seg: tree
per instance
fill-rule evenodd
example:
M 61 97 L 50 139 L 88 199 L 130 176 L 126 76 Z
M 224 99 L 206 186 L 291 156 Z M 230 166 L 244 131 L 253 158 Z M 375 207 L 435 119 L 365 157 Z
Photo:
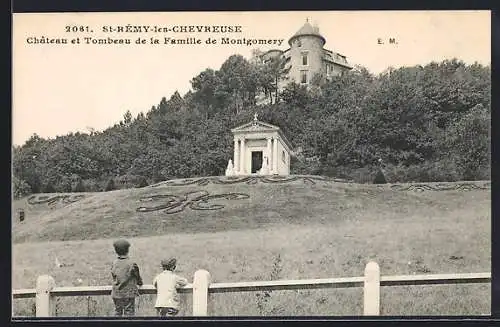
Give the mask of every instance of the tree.
M 476 64 L 468 66 L 462 61 L 455 59 L 450 60 L 445 60 L 440 63 L 433 62 L 422 67 L 422 73 L 418 83 L 423 86 L 423 92 L 426 98 L 429 99 L 428 108 L 433 114 L 433 119 L 440 128 L 445 128 L 456 118 L 478 104 L 482 104 L 486 108 L 490 108 L 491 88 L 491 68 Z
M 123 121 L 126 126 L 130 125 L 132 121 L 132 115 L 130 111 L 131 110 L 127 110 L 123 117 L 124 118 Z
M 13 171 L 13 175 L 20 179 L 25 181 L 30 187 L 33 193 L 38 193 L 42 191 L 44 182 L 43 177 L 44 172 L 43 172 L 45 164 L 43 158 L 46 150 L 50 148 L 49 142 L 41 138 L 37 134 L 33 134 L 27 142 L 22 146 L 13 148 L 12 151 Z
M 405 165 L 412 165 L 421 163 L 433 154 L 432 143 L 427 133 L 428 123 L 431 117 L 428 98 L 423 94 L 422 89 L 416 82 L 421 74 L 421 70 L 418 66 L 409 68 L 402 68 L 394 71 L 389 75 L 381 76 L 376 83 L 374 91 L 368 95 L 369 105 L 364 106 L 362 115 L 364 119 L 360 122 L 365 130 L 364 134 L 370 138 L 369 142 L 375 147 L 375 152 L 382 156 L 387 163 L 396 164 L 401 163 Z
M 184 106 L 184 102 L 181 96 L 177 90 L 176 90 L 171 97 L 168 102 L 168 106 L 174 111 L 178 111 L 182 110 Z
M 251 52 L 250 64 L 256 66 L 260 65 L 263 62 L 262 57 L 264 54 L 264 52 L 257 48 L 256 49 L 252 49 Z
M 216 92 L 219 82 L 218 77 L 215 71 L 208 68 L 202 72 L 191 80 L 192 87 L 195 92 L 194 96 L 195 100 L 204 105 L 202 111 L 205 115 L 205 119 L 208 119 L 214 112 L 218 106 L 217 103 L 218 103 L 217 99 Z
M 284 80 L 292 67 L 287 67 L 286 59 L 282 56 L 276 56 L 271 58 L 260 67 L 260 73 L 259 86 L 270 99 L 270 103 L 273 104 L 272 94 L 274 91 L 274 101 L 276 104 L 279 100 L 279 90 L 280 82 Z
M 169 110 L 169 108 L 168 103 L 166 97 L 162 97 L 162 98 L 156 110 L 152 110 L 152 112 L 157 111 L 162 114 L 166 114 Z
M 13 176 L 12 183 L 12 188 L 13 196 L 16 200 L 17 199 L 30 194 L 31 193 L 31 189 L 28 183 L 27 183 L 23 180 L 21 180 L 15 176 Z
M 215 72 L 219 82 L 215 92 L 218 97 L 223 100 L 223 103 L 235 109 L 234 113 L 237 114 L 242 110 L 245 104 L 254 102 L 258 84 L 256 80 L 257 76 L 256 72 L 252 71 L 255 69 L 242 55 L 232 55 L 223 63 L 219 71 Z
M 306 86 L 295 83 L 289 83 L 283 90 L 281 94 L 282 100 L 292 108 L 300 107 L 304 109 L 311 100 Z
M 77 174 L 89 191 L 89 184 L 108 181 L 107 190 L 115 189 L 114 183 L 124 178 L 136 178 L 131 185 L 138 185 L 140 176 L 155 183 L 169 178 L 222 175 L 233 150 L 230 129 L 251 120 L 256 110 L 262 120 L 280 127 L 298 154 L 292 168 L 300 173 L 343 175 L 363 182 L 372 182 L 378 158 L 385 158 L 384 174 L 387 180 L 412 181 L 475 179 L 488 179 L 490 168 L 491 67 L 477 64 L 469 65 L 457 60 L 393 69 L 375 76 L 363 67 L 356 67 L 348 73 L 322 81 L 315 91 L 291 82 L 278 93 L 278 87 L 285 83 L 288 70 L 285 60 L 279 57 L 264 63 L 261 52 L 255 51 L 250 61 L 238 55 L 229 57 L 217 71 L 207 68 L 191 79 L 192 90 L 181 96 L 177 91 L 134 119 L 128 110 L 122 122 L 97 133 L 71 133 L 51 139 L 44 139 L 35 134 L 23 145 L 12 148 L 13 178 L 17 179 L 19 193 L 44 191 L 48 186 L 59 192 L 70 192 L 76 182 L 71 177 Z M 263 91 L 272 103 L 256 106 L 255 100 L 258 91 Z M 108 180 L 111 176 L 121 176 L 116 180 Z
M 460 119 L 451 125 L 446 131 L 444 136 L 441 141 L 445 156 L 452 159 L 458 169 L 463 180 L 490 179 L 490 167 L 491 157 L 490 142 L 491 138 L 490 123 L 491 117 L 484 105 L 478 104 Z

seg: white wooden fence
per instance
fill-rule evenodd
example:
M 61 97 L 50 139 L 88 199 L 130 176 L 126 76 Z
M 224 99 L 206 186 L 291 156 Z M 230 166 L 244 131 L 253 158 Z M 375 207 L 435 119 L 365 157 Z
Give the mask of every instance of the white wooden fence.
M 380 270 L 378 264 L 374 262 L 370 262 L 366 265 L 364 277 L 331 278 L 323 279 L 265 281 L 251 282 L 223 283 L 210 283 L 210 273 L 205 270 L 195 271 L 193 283 L 179 290 L 180 293 L 193 293 L 193 316 L 209 316 L 208 307 L 210 294 L 217 293 L 257 291 L 310 289 L 329 288 L 341 288 L 364 287 L 364 316 L 378 316 L 380 312 L 380 286 L 389 286 L 448 284 L 479 283 L 491 283 L 491 273 L 444 274 L 424 275 L 380 276 Z M 13 299 L 28 298 L 36 298 L 36 317 L 50 317 L 55 316 L 55 298 L 67 296 L 88 296 L 111 295 L 111 286 L 61 287 L 56 287 L 54 279 L 50 276 L 44 275 L 37 278 L 36 289 L 23 289 L 13 290 Z M 156 289 L 151 285 L 145 285 L 140 288 L 140 294 L 156 294 Z

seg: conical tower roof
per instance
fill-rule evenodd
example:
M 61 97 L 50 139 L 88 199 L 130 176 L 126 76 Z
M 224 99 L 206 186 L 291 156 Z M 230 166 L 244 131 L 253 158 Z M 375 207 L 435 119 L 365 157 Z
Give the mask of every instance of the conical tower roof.
M 325 38 L 319 33 L 319 29 L 318 27 L 314 27 L 310 24 L 308 20 L 306 20 L 306 23 L 290 38 L 288 42 L 290 46 L 294 39 L 301 36 L 315 36 L 321 39 L 322 43 L 323 46 L 326 42 Z

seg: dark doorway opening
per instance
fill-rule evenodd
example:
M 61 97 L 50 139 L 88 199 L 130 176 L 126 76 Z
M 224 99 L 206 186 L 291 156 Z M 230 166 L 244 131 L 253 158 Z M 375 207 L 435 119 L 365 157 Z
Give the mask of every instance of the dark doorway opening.
M 255 173 L 262 168 L 263 158 L 263 152 L 261 151 L 252 151 L 252 160 L 251 173 Z

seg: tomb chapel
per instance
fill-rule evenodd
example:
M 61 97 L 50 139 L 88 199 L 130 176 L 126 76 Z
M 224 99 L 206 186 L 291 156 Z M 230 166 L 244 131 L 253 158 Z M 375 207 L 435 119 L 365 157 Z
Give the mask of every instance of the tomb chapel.
M 258 120 L 258 118 L 255 113 L 253 121 L 235 128 L 231 130 L 234 137 L 234 151 L 233 160 L 229 160 L 226 172 L 226 176 L 256 175 L 290 175 L 290 156 L 292 152 L 292 148 L 291 144 L 286 138 L 279 127 Z

